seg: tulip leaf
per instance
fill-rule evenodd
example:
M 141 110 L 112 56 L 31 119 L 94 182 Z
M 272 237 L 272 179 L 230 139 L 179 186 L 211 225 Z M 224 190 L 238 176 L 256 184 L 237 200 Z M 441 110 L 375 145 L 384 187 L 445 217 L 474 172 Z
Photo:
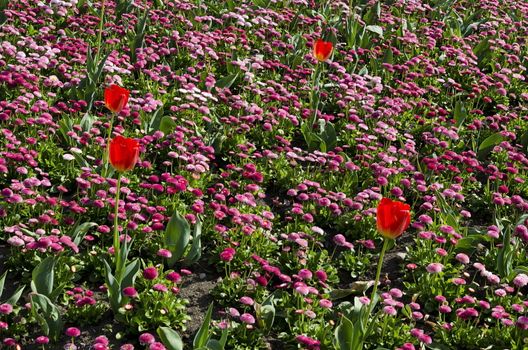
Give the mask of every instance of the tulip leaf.
M 481 159 L 485 158 L 491 151 L 493 147 L 501 143 L 504 139 L 504 138 L 500 133 L 496 133 L 489 136 L 479 145 L 478 154 L 478 158 Z
M 457 127 L 460 127 L 463 123 L 467 117 L 467 111 L 463 102 L 459 101 L 457 101 L 455 105 L 454 116 L 455 121 Z
M 54 271 L 56 260 L 54 257 L 47 257 L 38 264 L 33 270 L 32 275 L 31 288 L 33 292 L 41 294 L 47 297 L 51 296 L 53 291 L 54 279 Z
M 524 151 L 528 153 L 528 130 L 524 132 L 520 138 L 520 143 L 523 147 Z
M 144 44 L 144 38 L 146 31 L 147 26 L 146 26 L 148 18 L 149 13 L 148 6 L 143 16 L 137 23 L 135 27 L 135 31 L 132 33 L 129 46 L 130 50 L 131 59 L 131 64 L 135 64 L 137 60 L 136 50 L 142 48 Z M 133 0 L 129 0 L 128 6 L 131 6 Z
M 49 298 L 44 295 L 40 294 L 32 294 L 31 297 L 32 311 L 35 316 L 41 325 L 44 334 L 49 335 L 52 339 L 56 339 L 60 336 L 63 326 L 63 324 L 59 309 Z
M 190 227 L 188 222 L 176 211 L 175 211 L 166 227 L 164 239 L 164 245 L 172 254 L 171 258 L 168 259 L 169 266 L 173 266 L 182 256 L 190 238 Z
M 355 326 L 352 321 L 347 318 L 346 316 L 342 316 L 341 321 L 338 327 L 336 327 L 335 334 L 334 336 L 337 347 L 341 350 L 353 350 L 362 348 L 362 337 L 356 324 Z
M 172 329 L 168 327 L 159 327 L 157 331 L 158 334 L 162 342 L 167 348 L 169 350 L 182 350 L 183 348 L 183 343 L 178 333 Z
M 479 147 L 479 151 L 496 145 L 503 141 L 504 138 L 503 137 L 500 133 L 496 133 L 492 135 L 491 135 L 484 140 L 480 145 Z
M 87 112 L 84 115 L 80 122 L 80 126 L 81 126 L 84 132 L 89 132 L 92 127 L 93 124 L 96 119 L 94 116 Z
M 382 27 L 381 27 L 377 25 L 368 25 L 367 27 L 366 25 L 366 30 L 377 34 L 381 37 L 383 37 L 383 31 Z
M 109 298 L 111 307 L 115 314 L 117 313 L 119 308 L 120 308 L 122 299 L 121 288 L 119 281 L 114 277 L 112 273 L 112 269 L 106 260 L 103 260 L 105 267 L 105 279 L 106 285 L 108 289 Z
M 128 264 L 126 266 L 123 275 L 122 281 L 120 281 L 121 289 L 134 285 L 135 278 L 137 277 L 137 274 L 140 268 L 140 263 L 139 259 L 136 258 Z
M 205 348 L 203 349 L 210 350 L 223 350 L 224 348 L 220 342 L 218 340 L 214 339 L 209 339 L 209 341 L 207 343 Z
M 9 2 L 9 0 L 0 0 L 0 25 L 1 25 L 7 21 L 7 16 L 6 16 L 4 11 L 6 10 Z
M 394 57 L 393 52 L 389 47 L 385 52 L 383 61 L 384 63 L 393 64 L 394 60 Z
M 70 235 L 74 244 L 79 245 L 89 229 L 93 227 L 98 226 L 98 224 L 94 222 L 86 222 L 84 223 L 79 225 L 75 228 L 74 232 Z
M 208 308 L 206 315 L 202 324 L 195 336 L 193 342 L 193 348 L 198 348 L 206 346 L 207 342 L 209 338 L 209 331 L 212 314 L 213 308 L 213 303 L 211 303 Z
M 166 135 L 171 134 L 174 129 L 175 129 L 177 125 L 172 118 L 168 116 L 165 116 L 161 118 L 159 129 L 161 131 Z
M 191 247 L 185 259 L 185 264 L 190 264 L 195 262 L 199 260 L 202 252 L 201 237 L 202 221 L 198 220 L 195 225 L 193 235 L 193 239 Z
M 431 344 L 426 344 L 426 348 L 433 350 L 447 350 L 451 349 L 447 346 L 436 342 L 432 342 Z
M 220 79 L 216 82 L 216 87 L 219 88 L 230 88 L 234 83 L 238 77 L 239 73 L 238 72 L 236 73 L 230 74 Z
M 3 275 L 0 278 L 0 296 L 1 298 L 4 288 L 5 280 L 7 275 L 7 271 L 5 271 Z
M 160 106 L 154 113 L 147 128 L 146 128 L 149 133 L 154 132 L 160 130 L 160 128 L 161 120 L 164 115 L 164 106 Z
M 20 286 L 19 286 L 15 292 L 13 294 L 7 301 L 6 299 L 6 303 L 11 305 L 15 305 L 18 301 L 22 295 L 24 291 L 26 286 L 24 285 Z

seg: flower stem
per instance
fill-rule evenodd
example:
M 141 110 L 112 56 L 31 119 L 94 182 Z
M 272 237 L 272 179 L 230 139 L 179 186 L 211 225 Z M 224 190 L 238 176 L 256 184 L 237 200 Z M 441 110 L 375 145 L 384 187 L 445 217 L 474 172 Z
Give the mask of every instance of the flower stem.
M 113 125 L 115 117 L 115 113 L 112 112 L 112 116 L 108 130 L 107 138 L 106 143 L 106 147 L 104 153 L 104 164 L 103 173 L 104 171 L 103 177 L 106 178 L 108 174 L 109 168 L 109 154 L 111 137 Z
M 320 100 L 321 91 L 319 88 L 319 78 L 321 75 L 321 64 L 318 64 L 312 75 L 312 91 L 311 96 L 310 103 L 314 109 L 314 113 L 312 118 L 310 119 L 310 123 L 309 125 L 311 130 L 313 131 L 315 122 L 316 122 L 317 118 L 318 107 Z M 319 98 L 317 102 L 314 107 L 315 90 L 316 86 L 316 84 L 318 89 L 317 92 L 319 94 Z
M 120 274 L 121 265 L 120 258 L 120 242 L 119 238 L 118 219 L 119 199 L 120 195 L 121 179 L 121 174 L 119 171 L 117 174 L 117 179 L 116 192 L 114 210 L 114 232 L 113 243 L 115 260 L 116 270 L 116 277 L 119 278 Z
M 389 239 L 385 238 L 384 237 L 384 241 L 382 249 L 379 258 L 376 275 L 373 291 L 371 297 L 370 303 L 369 304 L 368 315 L 370 315 L 372 311 L 374 299 L 376 295 L 381 272 L 381 269 L 383 261 L 384 256 L 389 243 Z

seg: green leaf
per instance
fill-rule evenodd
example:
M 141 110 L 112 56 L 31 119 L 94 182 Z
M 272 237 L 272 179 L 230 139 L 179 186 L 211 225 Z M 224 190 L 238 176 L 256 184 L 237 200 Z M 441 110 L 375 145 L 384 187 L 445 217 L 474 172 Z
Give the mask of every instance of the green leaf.
M 228 330 L 223 328 L 221 337 L 219 341 L 219 342 L 223 350 L 227 341 Z
M 224 348 L 224 347 L 218 340 L 214 339 L 209 339 L 209 340 L 206 345 L 205 349 L 210 350 L 223 350 Z
M 130 51 L 130 56 L 131 64 L 135 64 L 137 60 L 136 50 L 143 47 L 144 43 L 144 37 L 146 33 L 146 25 L 148 18 L 149 11 L 148 7 L 147 7 L 143 16 L 140 21 L 138 21 L 135 27 L 135 32 L 133 37 L 130 41 L 129 45 Z M 132 3 L 132 1 L 129 2 Z
M 80 126 L 81 126 L 84 132 L 89 132 L 92 127 L 93 124 L 96 119 L 96 118 L 87 112 L 84 115 L 80 122 Z
M 159 130 L 161 131 L 166 135 L 171 134 L 176 127 L 177 125 L 175 121 L 170 117 L 168 116 L 163 116 L 160 123 Z
M 324 143 L 326 149 L 323 152 L 331 150 L 334 148 L 337 142 L 337 134 L 333 125 L 331 122 L 324 122 L 324 123 L 320 125 L 320 131 L 318 135 L 317 135 Z
M 264 329 L 271 330 L 271 329 L 273 325 L 276 313 L 276 312 L 275 308 L 273 304 L 269 305 L 263 305 L 260 309 L 260 313 L 259 317 L 262 322 L 262 325 Z
M 221 88 L 230 88 L 234 83 L 238 77 L 239 73 L 238 72 L 226 76 L 220 79 L 216 82 L 216 87 Z
M 213 303 L 211 303 L 208 308 L 206 315 L 202 324 L 200 328 L 196 334 L 193 341 L 193 347 L 195 348 L 205 347 L 209 338 L 209 329 L 212 315 L 213 307 Z
M 341 323 L 337 327 L 334 334 L 334 338 L 337 345 L 340 350 L 355 350 L 353 342 L 354 324 L 349 319 L 344 316 L 341 316 Z
M 139 259 L 136 258 L 128 264 L 126 266 L 123 275 L 122 281 L 120 281 L 121 289 L 134 285 L 135 278 L 136 278 L 140 268 L 140 263 Z
M 33 292 L 45 295 L 47 297 L 49 297 L 53 291 L 54 279 L 54 268 L 57 260 L 53 257 L 47 257 L 38 264 L 33 270 L 32 275 L 31 288 Z
M 160 106 L 154 113 L 150 121 L 150 123 L 148 127 L 148 132 L 152 132 L 157 131 L 160 129 L 161 119 L 163 117 L 164 113 L 164 106 Z
M 447 346 L 436 342 L 432 342 L 431 344 L 427 345 L 426 344 L 426 348 L 433 350 L 448 350 L 451 348 Z
M 183 344 L 181 339 L 178 333 L 172 329 L 168 327 L 159 327 L 157 331 L 158 334 L 162 342 L 167 348 L 169 350 L 182 350 L 183 348 Z
M 0 278 L 0 297 L 2 296 L 4 287 L 5 281 L 7 275 L 7 271 L 5 271 L 3 275 Z
M 367 27 L 366 25 L 366 30 L 367 30 L 374 33 L 378 34 L 382 39 L 383 37 L 383 28 L 377 25 L 368 25 Z
M 525 152 L 528 153 L 528 130 L 524 132 L 520 138 L 520 143 L 522 146 Z
M 189 224 L 176 210 L 172 216 L 166 228 L 164 238 L 164 244 L 167 249 L 172 252 L 172 257 L 168 259 L 169 266 L 173 266 L 182 256 L 189 241 L 190 237 L 190 229 Z
M 32 309 L 35 315 L 38 315 L 40 310 L 41 315 L 38 318 L 41 324 L 44 334 L 49 336 L 54 340 L 60 336 L 63 326 L 62 318 L 61 317 L 60 312 L 56 305 L 51 302 L 51 300 L 44 295 L 38 294 L 32 294 L 31 299 Z
M 391 49 L 389 47 L 385 52 L 383 61 L 384 63 L 393 64 L 394 61 L 393 57 L 393 53 Z
M 121 289 L 119 281 L 114 277 L 112 273 L 112 269 L 106 260 L 103 260 L 105 265 L 105 280 L 108 291 L 110 302 L 111 307 L 116 315 L 121 305 L 122 299 Z
M 7 304 L 14 305 L 16 304 L 22 295 L 22 294 L 25 289 L 25 285 L 21 285 L 23 286 L 19 286 L 15 292 L 13 294 L 6 302 Z
M 201 236 L 202 222 L 198 219 L 194 228 L 193 239 L 191 247 L 185 259 L 184 263 L 187 264 L 191 264 L 199 260 L 201 256 L 202 249 L 201 240 Z
M 463 102 L 459 101 L 457 101 L 455 105 L 454 116 L 455 121 L 457 127 L 460 127 L 463 123 L 467 117 L 467 111 Z
M 489 38 L 486 38 L 483 40 L 477 45 L 473 48 L 473 53 L 477 56 L 478 60 L 479 67 L 481 67 L 487 63 L 490 59 L 492 55 L 490 48 Z
M 499 133 L 495 133 L 486 138 L 480 145 L 478 151 L 478 155 L 480 159 L 481 159 L 491 152 L 492 148 L 493 147 L 499 144 L 504 140 L 504 137 Z
M 94 222 L 85 222 L 85 223 L 78 225 L 70 236 L 71 237 L 73 242 L 77 245 L 79 245 L 89 229 L 93 227 L 98 226 L 98 224 Z
M 486 241 L 486 236 L 478 234 L 472 234 L 472 235 L 462 238 L 457 241 L 456 248 L 454 248 L 458 251 L 462 251 L 471 252 L 475 250 L 476 250 L 477 246 L 478 243 Z

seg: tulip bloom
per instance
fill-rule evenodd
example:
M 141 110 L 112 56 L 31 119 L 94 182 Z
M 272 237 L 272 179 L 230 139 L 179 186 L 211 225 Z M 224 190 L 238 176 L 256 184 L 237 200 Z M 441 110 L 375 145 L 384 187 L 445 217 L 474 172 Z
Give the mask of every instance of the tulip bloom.
M 105 89 L 104 96 L 105 104 L 108 109 L 115 113 L 119 113 L 126 106 L 129 97 L 130 91 L 117 85 L 114 84 L 109 87 Z
M 387 238 L 394 239 L 400 236 L 410 225 L 410 205 L 397 201 L 393 201 L 388 198 L 383 198 L 377 208 L 377 228 L 381 235 Z
M 330 42 L 323 41 L 322 39 L 318 39 L 314 45 L 313 48 L 313 53 L 317 60 L 321 62 L 326 61 L 330 56 L 333 50 L 333 44 Z
M 118 171 L 122 172 L 127 171 L 133 169 L 138 160 L 139 156 L 139 143 L 137 140 L 130 138 L 126 138 L 119 135 L 112 140 L 110 144 L 109 151 L 109 159 L 112 166 Z

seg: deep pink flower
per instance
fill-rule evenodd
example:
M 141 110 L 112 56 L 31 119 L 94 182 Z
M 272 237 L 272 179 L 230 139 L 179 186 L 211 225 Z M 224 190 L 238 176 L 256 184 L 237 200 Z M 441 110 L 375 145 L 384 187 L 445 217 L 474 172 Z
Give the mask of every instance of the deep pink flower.
M 153 280 L 157 278 L 158 276 L 158 272 L 156 268 L 154 267 L 148 267 L 144 269 L 143 273 L 143 277 L 148 280 Z
M 236 252 L 234 248 L 228 247 L 229 248 L 225 248 L 220 254 L 220 259 L 225 262 L 229 262 L 233 259 Z
M 81 333 L 79 329 L 75 327 L 70 327 L 66 329 L 65 334 L 69 337 L 78 337 Z

